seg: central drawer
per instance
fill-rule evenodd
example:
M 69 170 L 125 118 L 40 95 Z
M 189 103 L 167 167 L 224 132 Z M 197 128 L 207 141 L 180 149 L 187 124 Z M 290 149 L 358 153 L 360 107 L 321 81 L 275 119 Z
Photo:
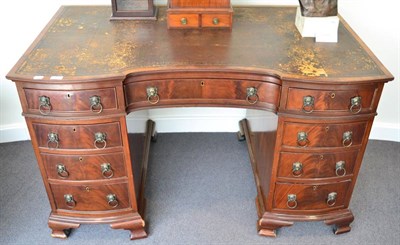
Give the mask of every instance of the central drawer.
M 195 105 L 200 104 L 219 105 L 226 106 L 231 105 L 236 106 L 247 107 L 276 109 L 279 102 L 280 86 L 274 83 L 242 80 L 218 79 L 172 79 L 170 80 L 146 81 L 131 82 L 125 85 L 125 90 L 128 107 L 138 108 L 155 106 L 176 105 L 182 104 L 186 106 L 191 104 Z

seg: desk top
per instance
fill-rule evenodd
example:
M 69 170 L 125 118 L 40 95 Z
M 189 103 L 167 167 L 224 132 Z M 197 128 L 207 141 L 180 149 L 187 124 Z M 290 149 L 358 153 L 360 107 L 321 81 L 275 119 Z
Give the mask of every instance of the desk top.
M 160 8 L 157 21 L 110 21 L 111 6 L 63 6 L 7 76 L 9 79 L 21 81 L 59 82 L 64 81 L 123 78 L 129 73 L 164 70 L 187 70 L 238 71 L 258 73 L 276 76 L 282 79 L 308 80 L 321 82 L 325 80 L 345 82 L 350 81 L 384 81 L 393 80 L 392 76 L 343 21 L 339 25 L 339 43 L 315 43 L 313 38 L 302 38 L 294 25 L 296 7 L 258 7 L 234 8 L 233 30 L 204 29 L 188 30 L 168 30 L 166 20 L 166 8 Z

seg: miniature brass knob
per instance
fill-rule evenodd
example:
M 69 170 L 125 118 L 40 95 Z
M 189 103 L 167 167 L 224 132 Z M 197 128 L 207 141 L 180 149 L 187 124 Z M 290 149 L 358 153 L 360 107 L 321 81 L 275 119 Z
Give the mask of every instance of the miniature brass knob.
M 182 17 L 180 21 L 182 25 L 187 25 L 188 21 L 187 18 L 184 17 L 183 19 Z
M 214 25 L 218 25 L 220 21 L 219 22 L 219 18 L 215 17 L 215 19 L 214 17 L 212 21 Z
M 50 98 L 46 96 L 39 96 L 39 112 L 43 115 L 47 115 L 51 112 L 52 106 L 51 108 Z
M 103 107 L 101 103 L 101 98 L 102 97 L 94 95 L 96 96 L 93 96 L 89 98 L 90 102 L 90 110 L 95 113 L 101 113 L 103 111 Z
M 108 194 L 106 197 L 109 207 L 110 205 L 112 208 L 116 208 L 119 204 L 118 200 L 117 199 L 115 194 Z

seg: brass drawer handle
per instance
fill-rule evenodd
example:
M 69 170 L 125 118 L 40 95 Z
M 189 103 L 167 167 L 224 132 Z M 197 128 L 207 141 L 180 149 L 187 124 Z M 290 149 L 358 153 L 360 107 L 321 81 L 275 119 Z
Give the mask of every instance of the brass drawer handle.
M 111 164 L 109 163 L 103 163 L 102 165 L 101 163 L 101 168 L 102 176 L 105 178 L 112 178 L 114 174 L 113 170 L 111 168 Z
M 51 113 L 52 107 L 50 102 L 50 98 L 46 96 L 39 96 L 39 112 L 43 115 L 47 115 Z
M 289 194 L 287 197 L 287 207 L 291 209 L 295 209 L 296 208 L 298 204 L 296 198 L 297 200 L 297 198 L 296 194 Z
M 214 25 L 218 25 L 220 23 L 219 18 L 215 17 L 215 19 L 214 17 L 212 21 Z
M 49 148 L 56 149 L 59 147 L 59 138 L 57 133 L 50 132 L 48 135 L 47 147 Z
M 102 112 L 103 111 L 103 107 L 101 103 L 101 97 L 96 95 L 94 96 L 93 96 L 89 98 L 90 104 L 90 110 L 94 113 L 98 113 L 98 114 Z
M 351 113 L 356 114 L 360 113 L 362 109 L 361 98 L 362 97 L 359 96 L 351 98 L 351 104 L 349 109 Z
M 258 94 L 256 93 L 258 92 L 257 88 L 253 87 L 248 87 L 247 90 L 247 94 L 246 101 L 250 104 L 256 104 L 258 102 L 259 98 Z
M 94 147 L 97 149 L 102 149 L 106 148 L 107 144 L 106 139 L 106 133 L 98 132 L 94 134 L 96 135 L 95 136 Z
M 327 205 L 331 207 L 335 205 L 336 204 L 337 194 L 336 192 L 332 192 L 328 194 L 327 201 L 326 200 Z
M 353 144 L 352 137 L 353 134 L 352 131 L 347 131 L 343 133 L 343 138 L 342 145 L 345 147 L 349 147 Z
M 119 204 L 118 200 L 117 199 L 115 194 L 109 194 L 106 196 L 107 202 L 108 200 L 108 205 L 113 208 L 116 208 Z
M 312 113 L 314 110 L 314 104 L 315 98 L 312 96 L 304 96 L 303 99 L 303 105 L 302 109 L 304 113 Z
M 298 132 L 297 138 L 297 142 L 298 146 L 303 147 L 307 147 L 309 145 L 310 141 L 308 139 L 308 134 L 306 132 L 300 131 L 302 132 Z
M 157 104 L 160 100 L 160 98 L 158 94 L 158 90 L 157 87 L 149 87 L 146 89 L 147 95 L 147 99 L 150 104 Z
M 184 17 L 183 19 L 182 17 L 180 21 L 182 25 L 187 25 L 188 23 L 188 22 L 187 18 Z
M 341 177 L 346 175 L 345 162 L 346 161 L 340 161 L 336 163 L 335 171 L 336 175 L 337 176 Z
M 73 195 L 69 194 L 65 194 L 64 197 L 64 201 L 65 199 L 66 205 L 70 208 L 74 208 L 76 205 L 76 201 L 74 200 Z
M 69 177 L 69 173 L 66 169 L 66 167 L 62 164 L 57 164 L 56 169 L 57 167 L 57 173 L 59 177 L 63 178 L 67 178 Z
M 301 162 L 295 162 L 294 164 L 293 162 L 292 169 L 292 175 L 295 177 L 300 177 L 303 173 L 303 166 Z

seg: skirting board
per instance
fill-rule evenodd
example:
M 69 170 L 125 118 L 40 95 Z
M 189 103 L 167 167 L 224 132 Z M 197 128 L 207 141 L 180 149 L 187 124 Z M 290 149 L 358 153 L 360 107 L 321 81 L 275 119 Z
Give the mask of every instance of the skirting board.
M 240 116 L 236 117 L 230 116 L 232 117 L 221 118 L 212 116 L 210 117 L 198 117 L 200 116 L 190 117 L 188 116 L 184 118 L 173 117 L 169 118 L 165 117 L 159 118 L 156 117 L 152 118 L 156 123 L 157 127 L 156 129 L 158 133 L 177 132 L 238 132 L 238 122 L 245 117 Z M 381 123 L 375 121 L 370 135 L 370 139 L 400 142 L 400 124 L 390 123 Z M 19 141 L 30 140 L 29 134 L 25 124 L 14 124 L 12 125 L 0 126 L 0 143 Z M 140 132 L 148 117 L 145 116 L 133 117 L 128 116 L 127 119 L 128 132 Z

